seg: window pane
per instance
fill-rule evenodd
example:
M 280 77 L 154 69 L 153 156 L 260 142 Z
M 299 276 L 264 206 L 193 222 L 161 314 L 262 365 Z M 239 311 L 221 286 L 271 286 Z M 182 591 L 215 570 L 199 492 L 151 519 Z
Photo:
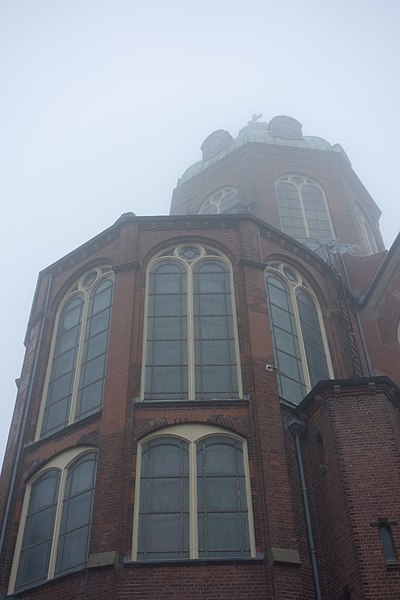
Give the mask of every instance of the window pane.
M 289 182 L 281 181 L 276 186 L 276 190 L 278 206 L 281 221 L 282 229 L 287 234 L 300 239 L 307 237 L 301 206 L 300 196 L 297 187 Z
M 108 345 L 109 327 L 110 323 L 113 292 L 113 279 L 109 277 L 99 284 L 92 292 L 89 305 L 89 313 L 86 327 L 83 358 L 80 372 L 77 407 L 75 419 L 78 420 L 100 409 L 102 403 L 103 389 Z
M 104 383 L 102 379 L 87 386 L 78 392 L 79 418 L 83 418 L 86 416 L 99 410 L 99 399 L 101 399 L 103 395 L 103 387 Z
M 193 300 L 194 320 L 195 380 L 196 398 L 223 398 L 236 397 L 238 393 L 237 361 L 234 334 L 233 312 L 230 285 L 230 271 L 223 261 L 214 259 L 200 262 L 195 266 L 193 274 L 193 283 L 194 295 Z
M 384 523 L 379 526 L 379 533 L 382 545 L 382 547 L 385 559 L 388 562 L 396 562 L 397 560 L 394 544 L 391 531 L 389 524 Z
M 60 537 L 55 575 L 59 575 L 82 568 L 83 568 L 87 557 L 87 550 L 89 531 L 89 526 L 85 526 L 78 529 L 71 531 Z
M 203 439 L 197 443 L 197 489 L 198 513 L 199 557 L 217 557 L 250 556 L 250 549 L 248 527 L 247 501 L 245 489 L 245 482 L 242 447 L 241 442 L 225 436 L 216 436 Z
M 54 523 L 58 494 L 60 473 L 58 469 L 52 469 L 47 471 L 32 485 L 24 532 L 16 581 L 16 590 L 25 587 L 29 584 L 38 583 L 47 579 L 50 553 L 52 544 Z
M 310 379 L 313 387 L 320 379 L 329 379 L 329 373 L 317 309 L 309 296 L 300 290 L 296 295 L 302 332 Z
M 140 500 L 138 550 L 138 559 L 175 558 L 183 558 L 188 557 L 189 547 L 189 485 L 188 444 L 182 440 L 175 438 L 159 438 L 143 444 L 140 489 Z
M 295 404 L 299 404 L 306 394 L 307 390 L 305 385 L 299 381 L 296 381 L 287 377 L 283 375 L 279 375 L 278 379 L 279 383 L 280 391 L 280 395 L 284 398 Z
M 246 557 L 250 555 L 247 521 L 247 513 L 211 513 L 199 515 L 199 558 L 238 557 Z
M 94 451 L 86 454 L 70 467 L 68 474 L 64 498 L 59 541 L 57 554 L 55 574 L 58 575 L 83 567 L 87 557 L 93 499 L 97 455 Z
M 186 270 L 182 263 L 168 259 L 164 261 L 156 263 L 152 268 L 149 275 L 146 361 L 145 384 L 145 399 L 154 400 L 173 398 L 178 399 L 186 398 L 188 393 L 187 380 L 187 359 L 188 349 L 186 316 L 187 312 L 186 283 Z
M 70 403 L 74 382 L 83 308 L 83 299 L 82 295 L 76 295 L 64 306 L 60 314 L 55 346 L 48 387 L 41 436 L 46 435 L 64 427 L 68 424 Z
M 65 508 L 63 516 L 63 528 L 66 530 L 76 529 L 87 525 L 90 520 L 91 506 L 91 490 L 71 498 L 68 504 Z
M 333 233 L 330 224 L 326 204 L 322 191 L 317 186 L 310 184 L 302 185 L 301 191 L 303 202 L 305 212 L 309 229 L 309 237 L 316 237 L 333 238 Z
M 43 418 L 42 430 L 42 435 L 46 434 L 50 434 L 64 427 L 68 424 L 69 414 L 70 398 L 66 397 L 59 401 L 54 401 L 54 403 L 45 407 Z
M 291 296 L 288 289 L 281 279 L 267 271 L 266 277 L 267 291 L 273 338 L 275 359 L 277 370 L 277 378 L 280 395 L 291 402 L 296 403 L 300 402 L 306 392 L 306 387 L 304 383 L 304 373 L 298 339 L 298 334 L 295 322 Z

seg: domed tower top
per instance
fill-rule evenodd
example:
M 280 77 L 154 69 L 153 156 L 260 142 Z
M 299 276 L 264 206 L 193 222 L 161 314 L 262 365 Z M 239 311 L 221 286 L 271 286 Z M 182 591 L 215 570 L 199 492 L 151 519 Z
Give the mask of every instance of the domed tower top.
M 248 213 L 270 224 L 312 248 L 333 242 L 350 245 L 356 253 L 373 254 L 384 249 L 378 223 L 381 212 L 352 169 L 350 161 L 340 144 L 332 145 L 321 137 L 303 135 L 301 123 L 292 117 L 284 115 L 275 116 L 268 122 L 261 121 L 262 115 L 255 114 L 234 139 L 227 131 L 220 129 L 213 132 L 205 139 L 201 147 L 202 159 L 190 166 L 179 180 L 172 197 L 171 214 L 207 214 Z

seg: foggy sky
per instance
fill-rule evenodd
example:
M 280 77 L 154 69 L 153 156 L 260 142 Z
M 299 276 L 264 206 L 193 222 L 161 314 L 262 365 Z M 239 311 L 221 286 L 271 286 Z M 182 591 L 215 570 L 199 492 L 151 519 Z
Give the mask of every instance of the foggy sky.
M 305 135 L 318 135 L 333 143 L 340 142 L 348 154 L 354 169 L 383 212 L 381 230 L 387 247 L 391 244 L 399 228 L 399 138 L 400 134 L 398 58 L 400 54 L 399 32 L 400 4 L 395 0 L 337 0 L 333 2 L 306 0 L 191 1 L 81 0 L 1 0 L 0 5 L 0 195 L 3 214 L 1 244 L 3 274 L 2 287 L 0 380 L 2 385 L 0 432 L 0 463 L 16 394 L 14 381 L 20 374 L 24 350 L 23 341 L 38 272 L 115 222 L 122 213 L 132 211 L 138 214 L 168 214 L 172 190 L 187 167 L 201 157 L 199 148 L 203 140 L 215 129 L 227 129 L 234 137 L 256 111 L 267 121 L 277 114 L 287 114 L 302 122 Z

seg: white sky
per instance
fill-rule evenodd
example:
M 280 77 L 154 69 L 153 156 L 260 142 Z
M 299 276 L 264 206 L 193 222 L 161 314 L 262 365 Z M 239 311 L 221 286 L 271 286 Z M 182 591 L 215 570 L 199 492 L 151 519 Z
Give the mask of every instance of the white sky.
M 305 135 L 318 135 L 345 148 L 354 169 L 383 212 L 381 228 L 387 247 L 391 244 L 400 226 L 399 164 L 400 114 L 399 106 L 400 4 L 397 0 L 263 0 L 203 0 L 199 2 L 168 0 L 0 0 L 0 192 L 3 228 L 0 247 L 3 260 L 0 375 L 1 384 L 0 457 L 1 461 L 16 393 L 14 381 L 20 374 L 24 350 L 23 341 L 38 272 L 115 222 L 122 213 L 132 211 L 138 214 L 168 214 L 172 190 L 187 166 L 200 159 L 199 147 L 207 135 L 217 128 L 227 129 L 234 137 L 256 111 L 267 121 L 277 114 L 287 114 L 301 121 Z

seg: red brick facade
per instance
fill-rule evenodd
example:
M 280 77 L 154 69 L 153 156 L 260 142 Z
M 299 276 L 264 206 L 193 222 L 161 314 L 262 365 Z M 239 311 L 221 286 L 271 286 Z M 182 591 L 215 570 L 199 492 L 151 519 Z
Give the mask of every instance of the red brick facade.
M 211 600 L 229 599 L 308 600 L 315 597 L 315 571 L 313 572 L 294 440 L 286 425 L 294 415 L 306 424 L 301 443 L 321 595 L 324 600 L 398 599 L 400 595 L 400 564 L 386 561 L 377 531 L 381 522 L 389 523 L 395 545 L 400 553 L 400 428 L 400 391 L 384 373 L 396 378 L 400 361 L 397 328 L 399 317 L 399 270 L 391 253 L 386 261 L 391 274 L 389 283 L 382 274 L 365 300 L 348 299 L 351 328 L 359 349 L 362 377 L 354 380 L 354 366 L 348 351 L 349 332 L 343 324 L 334 269 L 314 253 L 277 230 L 280 222 L 271 185 L 277 174 L 293 169 L 323 180 L 336 231 L 341 230 L 346 243 L 359 243 L 342 205 L 351 185 L 367 198 L 366 192 L 340 153 L 247 144 L 177 188 L 173 206 L 174 212 L 192 188 L 193 196 L 205 197 L 219 185 L 235 185 L 243 195 L 250 186 L 264 191 L 254 215 L 178 215 L 167 217 L 138 217 L 124 214 L 112 227 L 40 273 L 26 341 L 26 353 L 1 481 L 0 512 L 5 533 L 0 565 L 0 594 L 14 593 L 9 584 L 26 485 L 52 458 L 79 446 L 99 449 L 88 563 L 84 569 L 16 593 L 16 597 L 26 600 L 128 599 Z M 131 560 L 138 442 L 148 434 L 176 424 L 202 424 L 216 426 L 247 441 L 256 553 L 252 558 L 179 560 L 144 563 Z M 154 402 L 140 400 L 147 264 L 158 251 L 186 242 L 197 243 L 220 252 L 232 263 L 243 391 L 242 399 Z M 43 439 L 35 438 L 57 312 L 62 299 L 74 283 L 91 268 L 108 265 L 116 275 L 102 410 Z M 275 372 L 265 367 L 275 364 L 273 342 L 263 271 L 272 262 L 289 264 L 305 279 L 317 298 L 325 328 L 334 379 L 318 383 L 297 407 L 280 401 Z

